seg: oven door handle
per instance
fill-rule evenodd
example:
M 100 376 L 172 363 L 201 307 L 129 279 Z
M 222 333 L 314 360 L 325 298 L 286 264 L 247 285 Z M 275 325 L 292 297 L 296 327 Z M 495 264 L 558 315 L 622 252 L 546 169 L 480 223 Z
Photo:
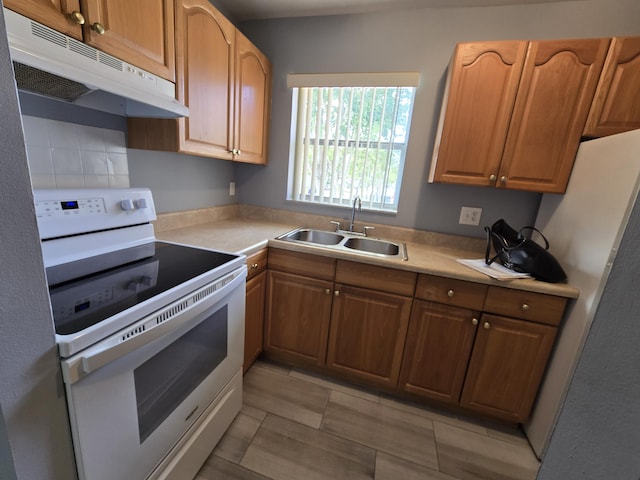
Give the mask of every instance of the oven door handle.
M 238 287 L 244 285 L 247 271 L 244 267 L 225 277 L 226 283 L 207 296 L 205 301 L 195 300 L 191 302 L 175 316 L 160 323 L 156 323 L 156 318 L 160 316 L 166 311 L 171 311 L 178 304 L 185 303 L 184 299 L 174 303 L 124 331 L 114 335 L 88 349 L 74 358 L 62 361 L 63 377 L 66 383 L 73 384 L 89 374 L 110 363 L 146 345 L 163 336 L 181 328 L 186 331 L 185 327 L 193 327 L 203 320 L 200 315 L 215 305 L 224 303 L 224 299 Z M 153 327 L 144 328 L 141 332 L 125 338 L 128 332 L 141 328 L 135 326 L 144 323 Z M 206 286 L 191 295 L 189 300 L 200 298 L 199 294 L 211 286 Z

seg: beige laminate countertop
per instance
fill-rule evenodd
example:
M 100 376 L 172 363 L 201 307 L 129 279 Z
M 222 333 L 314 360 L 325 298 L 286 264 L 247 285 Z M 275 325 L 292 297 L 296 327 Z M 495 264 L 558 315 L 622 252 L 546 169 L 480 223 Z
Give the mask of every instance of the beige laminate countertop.
M 228 252 L 249 255 L 267 246 L 355 261 L 479 283 L 571 298 L 577 298 L 579 290 L 567 284 L 554 284 L 530 279 L 498 281 L 457 262 L 457 258 L 484 258 L 484 248 L 478 248 L 480 242 L 464 242 L 456 246 L 444 246 L 437 243 L 406 241 L 408 261 L 373 256 L 366 254 L 330 250 L 324 247 L 276 240 L 276 237 L 303 225 L 290 223 L 239 217 L 223 219 L 182 227 L 156 230 L 156 237 L 160 240 L 196 246 Z M 402 239 L 382 236 L 386 239 L 403 242 Z

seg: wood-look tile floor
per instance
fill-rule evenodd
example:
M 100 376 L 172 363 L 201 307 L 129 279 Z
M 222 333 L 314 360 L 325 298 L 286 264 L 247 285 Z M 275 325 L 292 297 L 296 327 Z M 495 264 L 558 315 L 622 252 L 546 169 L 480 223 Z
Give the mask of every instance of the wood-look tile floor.
M 242 479 L 311 480 L 373 479 L 378 480 L 535 480 L 539 464 L 522 431 L 458 416 L 450 413 L 399 401 L 374 391 L 366 390 L 264 361 L 258 361 L 244 377 L 244 404 L 241 411 L 198 474 L 196 480 Z

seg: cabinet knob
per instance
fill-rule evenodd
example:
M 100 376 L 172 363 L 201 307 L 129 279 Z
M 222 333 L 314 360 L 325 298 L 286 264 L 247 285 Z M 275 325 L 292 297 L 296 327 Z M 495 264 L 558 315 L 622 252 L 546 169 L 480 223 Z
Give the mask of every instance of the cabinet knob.
M 474 326 L 478 325 L 478 319 L 476 318 L 472 318 L 471 322 Z
M 493 175 L 490 175 L 489 179 L 491 182 L 495 182 L 497 178 L 495 174 L 491 174 Z
M 80 25 L 84 25 L 85 23 L 85 18 L 80 11 L 74 11 L 70 14 L 70 18 L 76 23 Z
M 500 176 L 500 180 L 502 183 L 506 183 L 507 182 L 507 178 L 506 176 L 502 176 L 501 178 Z
M 98 22 L 96 22 L 91 25 L 91 29 L 95 32 L 100 35 L 103 35 L 105 32 L 106 31 L 104 26 L 100 23 Z
M 522 305 L 522 311 L 527 311 L 529 309 L 529 305 L 525 303 L 525 304 Z
M 334 296 L 338 297 L 340 294 L 341 293 L 337 290 L 335 291 L 334 292 Z
M 490 327 L 490 323 L 488 322 L 484 322 L 483 327 L 485 329 L 489 329 Z
M 240 149 L 237 149 L 236 151 L 236 155 L 240 155 L 242 154 Z
M 255 263 L 251 265 L 251 269 L 254 270 L 258 268 L 259 266 L 259 264 L 257 263 Z
M 455 294 L 454 290 L 450 289 L 447 292 L 448 297 L 453 297 Z
M 328 287 L 325 291 L 325 292 L 328 296 L 331 292 L 331 291 Z

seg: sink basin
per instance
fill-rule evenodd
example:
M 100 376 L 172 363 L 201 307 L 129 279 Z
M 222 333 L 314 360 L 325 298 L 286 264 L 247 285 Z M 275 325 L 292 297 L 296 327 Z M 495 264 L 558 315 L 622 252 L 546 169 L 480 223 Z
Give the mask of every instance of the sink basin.
M 344 238 L 344 236 L 336 233 L 318 230 L 308 229 L 300 229 L 287 235 L 284 239 L 299 241 L 324 245 L 338 245 Z
M 399 254 L 400 249 L 398 245 L 394 243 L 386 241 L 369 239 L 369 238 L 356 237 L 350 238 L 344 243 L 345 248 L 371 253 L 386 255 L 390 255 L 394 256 Z
M 318 230 L 310 228 L 299 228 L 278 237 L 276 239 L 291 242 L 298 242 L 322 248 L 336 251 L 349 252 L 353 254 L 388 257 L 400 257 L 405 261 L 408 259 L 406 250 L 406 246 L 388 241 L 366 237 L 358 233 L 340 230 L 335 232 L 331 231 Z

